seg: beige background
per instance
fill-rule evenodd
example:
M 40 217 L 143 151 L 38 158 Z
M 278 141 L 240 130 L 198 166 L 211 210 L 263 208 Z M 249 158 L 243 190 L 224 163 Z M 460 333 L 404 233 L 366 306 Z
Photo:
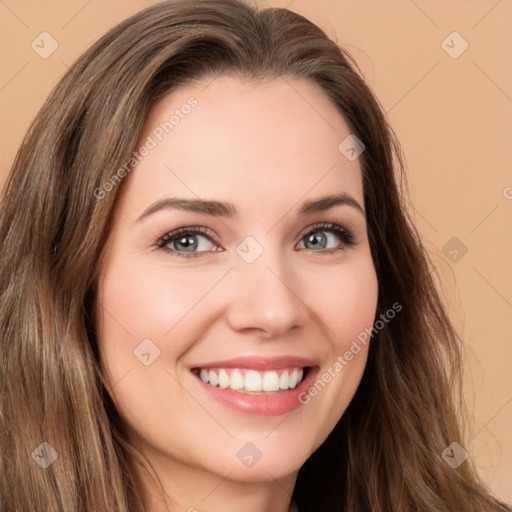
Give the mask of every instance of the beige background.
M 354 55 L 379 99 L 405 150 L 417 224 L 441 273 L 445 299 L 457 327 L 466 342 L 466 396 L 473 415 L 473 433 L 465 448 L 476 462 L 485 480 L 495 493 L 512 503 L 512 387 L 511 383 L 512 285 L 511 258 L 512 162 L 512 0 L 428 1 L 268 0 L 267 5 L 287 7 L 312 19 Z M 148 0 L 118 1 L 83 0 L 53 1 L 0 0 L 0 97 L 1 121 L 0 184 L 4 181 L 22 137 L 35 113 L 68 66 L 109 27 L 152 2 Z M 47 31 L 59 46 L 48 58 L 43 58 L 30 47 L 33 41 L 40 52 L 51 47 L 49 38 L 40 34 Z

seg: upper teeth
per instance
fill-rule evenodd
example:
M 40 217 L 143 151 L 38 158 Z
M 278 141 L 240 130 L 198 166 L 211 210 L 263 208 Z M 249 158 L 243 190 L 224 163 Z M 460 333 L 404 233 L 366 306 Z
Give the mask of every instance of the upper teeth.
M 295 368 L 288 370 L 279 370 L 280 374 L 275 370 L 263 372 L 259 372 L 254 370 L 226 369 L 201 369 L 199 375 L 202 381 L 224 389 L 229 387 L 234 390 L 259 391 L 276 391 L 283 389 L 295 388 L 301 381 L 303 376 L 303 368 Z

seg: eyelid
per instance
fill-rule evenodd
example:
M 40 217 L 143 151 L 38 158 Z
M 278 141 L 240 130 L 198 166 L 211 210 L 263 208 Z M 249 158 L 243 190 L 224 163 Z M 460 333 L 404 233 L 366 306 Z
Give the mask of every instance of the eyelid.
M 202 226 L 193 226 L 186 226 L 175 229 L 168 232 L 161 236 L 157 241 L 157 245 L 160 247 L 166 245 L 162 242 L 168 243 L 168 241 L 178 237 L 181 234 L 200 234 L 204 235 L 217 245 L 221 246 L 220 238 L 213 231 L 206 227 Z M 169 239 L 166 241 L 165 239 Z
M 336 232 L 339 231 L 343 231 L 348 235 L 353 236 L 353 233 L 347 228 L 340 224 L 333 222 L 318 222 L 304 229 L 299 235 L 299 242 L 305 236 L 309 233 L 313 231 L 319 231 L 323 229 L 326 230 L 331 230 Z

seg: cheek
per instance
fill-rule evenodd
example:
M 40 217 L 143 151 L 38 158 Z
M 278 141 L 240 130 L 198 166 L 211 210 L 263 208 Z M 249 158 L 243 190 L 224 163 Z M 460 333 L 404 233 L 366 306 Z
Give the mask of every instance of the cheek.
M 174 386 L 172 378 L 164 371 L 168 363 L 170 369 L 200 335 L 201 322 L 196 319 L 202 314 L 197 311 L 201 305 L 200 300 L 212 285 L 209 279 L 195 279 L 191 285 L 192 272 L 180 272 L 161 265 L 147 264 L 136 256 L 132 258 L 113 258 L 99 282 L 97 316 L 100 320 L 97 326 L 98 343 L 101 361 L 106 373 L 107 383 L 117 407 L 130 424 L 144 430 L 149 425 L 157 425 L 166 403 L 177 403 L 179 396 L 179 386 Z
M 311 305 L 319 316 L 327 330 L 326 334 L 330 339 L 338 353 L 346 348 L 362 332 L 373 325 L 376 311 L 378 295 L 378 282 L 373 263 L 369 258 L 357 260 L 345 266 L 341 265 L 336 272 L 330 272 L 328 278 L 324 279 L 323 284 L 311 298 Z
M 131 337 L 134 343 L 136 337 L 152 337 L 161 340 L 181 322 L 186 320 L 215 281 L 215 276 L 207 275 L 202 278 L 200 273 L 194 274 L 194 270 L 180 271 L 175 268 L 169 269 L 161 265 L 143 265 L 133 259 L 113 263 L 101 284 L 99 292 L 101 303 L 104 322 L 104 329 L 112 329 L 116 332 L 104 338 L 110 339 Z
M 322 293 L 317 294 L 314 309 L 319 315 L 326 330 L 326 336 L 330 341 L 330 346 L 325 358 L 322 362 L 321 369 L 311 387 L 301 398 L 303 404 L 315 410 L 315 414 L 326 419 L 317 435 L 317 439 L 322 440 L 329 433 L 346 409 L 355 394 L 366 365 L 371 331 L 375 317 L 378 294 L 378 280 L 373 265 L 369 259 L 340 268 L 339 272 L 333 273 L 323 288 Z
M 101 321 L 97 324 L 98 342 L 102 361 L 110 380 L 111 385 L 115 385 L 129 371 L 130 380 L 137 378 L 147 379 L 147 368 L 141 360 L 151 361 L 152 368 L 168 363 L 174 366 L 177 361 L 201 335 L 211 315 L 212 305 L 207 299 L 208 292 L 222 276 L 223 270 L 180 269 L 176 264 L 167 266 L 146 257 L 147 262 L 141 262 L 140 256 L 127 257 L 114 257 L 100 280 L 98 291 L 97 317 Z

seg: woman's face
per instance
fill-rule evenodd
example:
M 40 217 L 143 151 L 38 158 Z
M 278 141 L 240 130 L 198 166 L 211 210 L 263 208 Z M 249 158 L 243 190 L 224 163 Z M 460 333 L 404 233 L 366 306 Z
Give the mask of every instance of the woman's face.
M 183 87 L 164 97 L 150 112 L 137 146 L 137 166 L 128 169 L 113 215 L 106 261 L 98 282 L 97 329 L 100 352 L 114 401 L 148 458 L 179 480 L 186 474 L 189 480 L 202 473 L 238 481 L 266 481 L 293 475 L 333 429 L 353 397 L 365 367 L 368 347 L 356 337 L 373 324 L 377 300 L 377 281 L 366 231 L 361 169 L 348 144 L 350 132 L 341 115 L 316 85 L 306 80 L 276 79 L 262 84 L 223 76 L 197 85 Z

